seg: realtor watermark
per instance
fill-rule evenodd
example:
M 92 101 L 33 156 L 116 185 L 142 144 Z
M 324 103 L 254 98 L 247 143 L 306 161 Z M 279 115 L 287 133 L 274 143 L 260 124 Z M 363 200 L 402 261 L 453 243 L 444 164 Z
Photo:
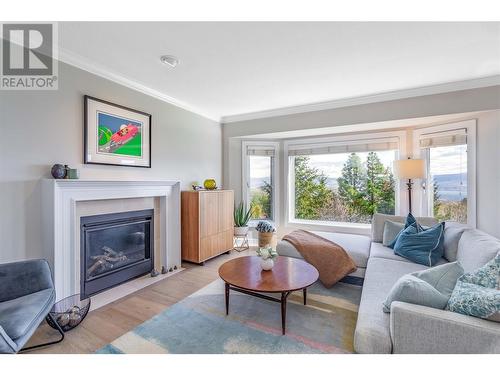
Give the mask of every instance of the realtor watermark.
M 57 23 L 0 23 L 0 30 L 1 44 L 0 90 L 56 90 L 58 86 L 58 57 L 57 52 L 58 42 Z

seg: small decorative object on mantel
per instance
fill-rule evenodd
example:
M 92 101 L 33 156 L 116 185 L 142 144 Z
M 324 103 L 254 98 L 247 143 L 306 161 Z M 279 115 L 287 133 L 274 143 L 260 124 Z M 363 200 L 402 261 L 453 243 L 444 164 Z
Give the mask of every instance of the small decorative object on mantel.
M 88 96 L 84 96 L 84 164 L 100 164 L 151 168 L 151 115 L 147 113 Z
M 260 248 L 256 251 L 258 256 L 262 259 L 260 263 L 263 270 L 266 271 L 272 270 L 274 266 L 274 261 L 278 256 L 278 255 L 277 251 L 270 246 L 266 246 L 268 247 L 264 247 Z
M 273 235 L 275 231 L 274 227 L 270 222 L 266 221 L 259 221 L 256 227 L 256 229 L 258 233 L 258 243 L 259 247 L 263 247 L 267 246 L 271 243 Z
M 208 190 L 216 190 L 217 188 L 217 184 L 215 179 L 206 179 L 204 182 L 204 188 Z
M 166 267 L 164 266 L 162 266 L 161 270 L 161 274 L 166 274 L 168 271 Z
M 79 179 L 79 171 L 78 169 L 68 168 L 66 178 L 71 179 Z
M 54 164 L 51 169 L 51 175 L 56 179 L 79 179 L 79 173 L 78 169 L 73 169 L 71 168 L 67 165 L 58 164 Z
M 54 164 L 51 169 L 51 175 L 56 179 L 62 179 L 66 178 L 67 172 L 67 166 L 60 164 Z
M 160 274 L 159 273 L 156 269 L 153 268 L 151 271 L 150 275 L 152 276 L 150 277 L 156 277 Z

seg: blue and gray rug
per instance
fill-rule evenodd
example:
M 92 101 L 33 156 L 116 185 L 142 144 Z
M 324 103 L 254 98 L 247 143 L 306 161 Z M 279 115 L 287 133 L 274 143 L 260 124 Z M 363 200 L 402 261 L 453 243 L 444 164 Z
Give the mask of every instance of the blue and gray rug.
M 330 289 L 325 289 L 319 282 L 308 289 L 308 306 L 302 305 L 302 292 L 297 292 L 289 296 L 287 310 L 287 333 L 283 336 L 281 332 L 280 304 L 231 291 L 229 316 L 225 316 L 224 285 L 222 280 L 217 280 L 135 328 L 96 352 L 106 354 L 123 353 L 136 354 L 173 353 L 177 354 L 234 353 L 243 354 L 348 353 L 353 351 L 353 338 L 361 290 L 361 286 L 339 283 Z

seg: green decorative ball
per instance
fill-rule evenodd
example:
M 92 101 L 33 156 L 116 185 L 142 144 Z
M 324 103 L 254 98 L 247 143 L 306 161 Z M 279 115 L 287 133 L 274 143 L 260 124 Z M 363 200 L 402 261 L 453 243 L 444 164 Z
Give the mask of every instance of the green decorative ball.
M 204 182 L 204 188 L 208 190 L 213 190 L 217 188 L 217 185 L 215 179 L 206 179 Z

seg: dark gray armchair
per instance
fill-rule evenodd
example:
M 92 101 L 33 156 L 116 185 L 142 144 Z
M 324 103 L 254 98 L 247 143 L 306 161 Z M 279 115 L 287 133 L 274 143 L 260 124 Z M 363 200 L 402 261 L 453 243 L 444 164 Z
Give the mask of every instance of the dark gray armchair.
M 4 264 L 0 264 L 0 353 L 16 353 L 20 351 L 30 338 L 43 320 L 47 318 L 58 328 L 61 338 L 56 341 L 23 349 L 26 350 L 59 342 L 65 337 L 63 332 L 49 313 L 55 302 L 55 291 L 49 266 L 46 260 L 39 259 Z

